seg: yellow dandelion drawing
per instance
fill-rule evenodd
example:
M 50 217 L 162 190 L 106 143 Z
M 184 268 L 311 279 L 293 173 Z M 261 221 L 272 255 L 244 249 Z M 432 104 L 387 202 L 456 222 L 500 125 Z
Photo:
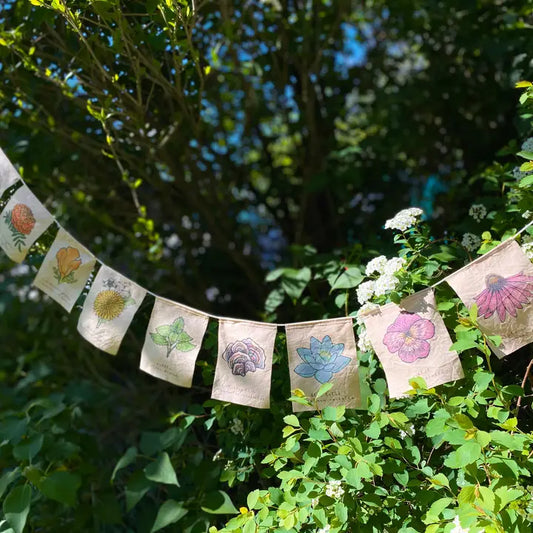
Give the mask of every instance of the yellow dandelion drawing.
M 98 325 L 103 321 L 109 321 L 117 318 L 121 314 L 125 307 L 125 299 L 120 293 L 114 290 L 102 290 L 96 297 L 93 305 L 93 309 L 99 320 Z

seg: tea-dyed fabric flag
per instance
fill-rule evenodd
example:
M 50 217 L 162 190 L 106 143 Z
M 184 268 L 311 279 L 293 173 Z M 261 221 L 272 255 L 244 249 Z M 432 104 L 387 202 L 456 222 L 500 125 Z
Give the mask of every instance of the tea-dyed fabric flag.
M 94 256 L 68 233 L 61 228 L 47 254 L 38 272 L 33 284 L 47 294 L 70 312 L 83 290 L 95 265 L 96 260 Z
M 96 347 L 110 354 L 115 355 L 137 310 L 140 306 L 146 294 L 146 290 L 107 266 L 102 266 L 97 275 L 86 298 L 78 323 L 78 331 L 83 337 Z
M 456 352 L 450 349 L 452 342 L 441 316 L 438 313 L 433 289 L 429 288 L 403 299 L 399 305 L 392 303 L 382 306 L 363 315 L 363 320 L 371 343 L 384 369 L 391 399 L 401 397 L 411 388 L 409 380 L 416 377 L 422 377 L 429 388 L 464 377 L 462 367 Z
M 480 330 L 487 336 L 501 336 L 501 344 L 497 347 L 491 344 L 492 351 L 500 358 L 512 353 L 527 344 L 533 342 L 533 266 L 516 241 L 512 240 L 506 241 L 489 252 L 446 278 L 447 282 L 454 290 L 468 308 L 477 305 L 478 322 Z
M 20 178 L 19 174 L 14 167 L 10 162 L 4 152 L 0 148 L 0 198 L 5 191 L 5 190 L 17 182 Z
M 18 189 L 10 199 L 0 215 L 0 246 L 11 260 L 19 263 L 23 261 L 32 245 L 53 222 L 54 218 L 31 191 L 28 187 L 24 185 Z
M 145 372 L 179 386 L 191 388 L 195 364 L 209 320 L 208 316 L 198 311 L 162 298 L 157 298 L 154 305 L 147 331 L 141 357 L 140 368 Z
M 349 408 L 356 408 L 361 407 L 361 398 L 357 358 L 357 352 L 354 335 L 352 318 L 347 317 L 342 318 L 311 322 L 288 324 L 286 330 L 291 390 L 300 389 L 309 397 L 314 397 L 320 388 L 322 384 L 330 382 L 334 385 L 330 390 L 316 400 L 318 408 L 343 405 Z M 293 403 L 293 412 L 313 409 L 297 403 Z
M 233 403 L 260 408 L 269 408 L 273 350 L 278 326 L 265 323 L 220 319 L 219 323 L 218 346 L 218 354 L 211 398 Z

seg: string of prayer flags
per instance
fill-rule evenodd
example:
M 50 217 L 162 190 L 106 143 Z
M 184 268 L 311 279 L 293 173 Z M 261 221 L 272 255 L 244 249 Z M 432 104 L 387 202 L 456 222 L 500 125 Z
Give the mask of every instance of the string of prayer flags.
M 187 307 L 162 298 L 156 298 L 147 330 L 141 356 L 140 367 L 144 372 L 179 386 L 190 388 L 192 384 L 195 364 L 209 320 L 208 315 Z
M 511 239 L 503 243 L 465 267 L 447 277 L 446 280 L 468 308 L 476 304 L 479 328 L 486 336 L 501 336 L 501 343 L 498 347 L 491 343 L 492 351 L 500 358 L 510 354 L 527 344 L 533 342 L 533 306 L 529 304 L 533 301 L 533 266 L 516 241 Z
M 54 221 L 54 218 L 31 191 L 27 186 L 23 185 L 13 194 L 0 215 L 0 246 L 5 252 L 9 258 L 18 263 L 22 262 L 26 256 L 31 246 Z
M 357 352 L 353 328 L 352 318 L 348 317 L 343 318 L 301 323 L 287 324 L 285 328 L 286 332 L 291 390 L 300 389 L 309 397 L 314 397 L 323 383 L 332 383 L 333 387 L 317 399 L 317 407 L 321 409 L 326 406 L 337 406 L 344 405 L 348 408 L 358 408 L 362 406 L 357 359 Z M 293 412 L 313 410 L 309 407 L 293 402 Z
M 78 331 L 83 337 L 96 347 L 112 355 L 116 355 L 128 328 L 136 312 L 140 306 L 146 294 L 146 290 L 107 266 L 102 265 L 93 283 L 84 303 L 78 322 Z
M 75 303 L 81 294 L 95 266 L 96 259 L 91 253 L 64 230 L 60 228 L 55 239 L 48 252 L 37 274 L 33 284 L 60 304 L 70 313 Z
M 0 148 L 0 198 L 6 190 L 20 179 L 19 174 L 6 156 L 4 152 Z
M 429 288 L 404 298 L 399 305 L 390 303 L 368 312 L 362 316 L 371 343 L 384 369 L 391 399 L 401 397 L 411 388 L 409 380 L 416 377 L 422 377 L 429 388 L 465 377 L 456 351 L 450 349 L 452 342 L 442 318 L 438 312 L 433 289 Z
M 219 319 L 218 352 L 212 393 L 211 397 L 218 400 L 260 408 L 269 408 L 273 352 L 277 329 L 276 325 L 266 323 L 243 321 L 228 319 Z

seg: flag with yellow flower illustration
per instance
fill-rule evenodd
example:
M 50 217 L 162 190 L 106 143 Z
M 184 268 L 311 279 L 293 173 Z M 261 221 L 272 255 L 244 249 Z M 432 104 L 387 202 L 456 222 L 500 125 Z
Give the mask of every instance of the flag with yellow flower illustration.
M 161 298 L 157 298 L 155 303 L 147 330 L 141 356 L 140 367 L 145 372 L 179 386 L 191 388 L 195 364 L 209 320 L 207 315 L 189 307 Z
M 433 289 L 429 288 L 404 298 L 399 305 L 391 303 L 369 311 L 362 316 L 372 346 L 383 366 L 391 399 L 403 396 L 411 387 L 409 380 L 416 377 L 422 377 L 429 388 L 462 378 L 464 374 L 457 352 L 451 350 L 452 342 L 443 320 L 438 312 Z
M 517 242 L 511 239 L 506 241 L 489 252 L 446 278 L 447 282 L 454 290 L 468 308 L 477 305 L 478 327 L 485 335 L 502 337 L 499 346 L 491 345 L 492 350 L 501 359 L 533 341 L 533 265 L 521 249 Z
M 107 266 L 103 265 L 100 269 L 93 283 L 85 301 L 78 322 L 78 332 L 93 345 L 101 350 L 114 355 L 118 352 L 120 345 L 133 318 L 141 304 L 146 294 L 146 290 Z
M 349 408 L 361 408 L 361 397 L 357 359 L 357 352 L 354 335 L 352 318 L 348 317 L 310 322 L 287 324 L 286 327 L 290 382 L 291 390 L 298 389 L 302 390 L 308 397 L 313 398 L 324 383 L 332 383 L 333 387 L 316 400 L 317 407 L 321 409 L 327 406 L 335 406 L 344 405 Z M 297 412 L 312 409 L 306 406 L 293 402 L 293 411 Z
M 54 218 L 25 184 L 17 190 L 10 199 L 0 215 L 0 246 L 11 260 L 19 263 L 23 261 L 32 245 L 53 222 Z
M 38 272 L 33 284 L 52 298 L 70 312 L 83 290 L 95 265 L 96 259 L 91 253 L 64 230 L 60 228 L 55 239 L 48 252 Z
M 0 198 L 5 190 L 15 183 L 21 178 L 18 173 L 14 167 L 10 162 L 3 151 L 0 148 Z

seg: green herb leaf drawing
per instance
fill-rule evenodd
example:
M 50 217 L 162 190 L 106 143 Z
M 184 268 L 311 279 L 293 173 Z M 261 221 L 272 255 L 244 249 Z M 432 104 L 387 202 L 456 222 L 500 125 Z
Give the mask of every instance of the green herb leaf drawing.
M 194 349 L 197 345 L 192 342 L 193 338 L 188 333 L 184 331 L 184 327 L 185 323 L 183 317 L 179 317 L 171 324 L 163 325 L 156 327 L 155 332 L 149 332 L 153 343 L 159 346 L 165 346 L 167 349 L 166 357 L 169 357 L 174 350 L 181 352 L 186 352 Z

